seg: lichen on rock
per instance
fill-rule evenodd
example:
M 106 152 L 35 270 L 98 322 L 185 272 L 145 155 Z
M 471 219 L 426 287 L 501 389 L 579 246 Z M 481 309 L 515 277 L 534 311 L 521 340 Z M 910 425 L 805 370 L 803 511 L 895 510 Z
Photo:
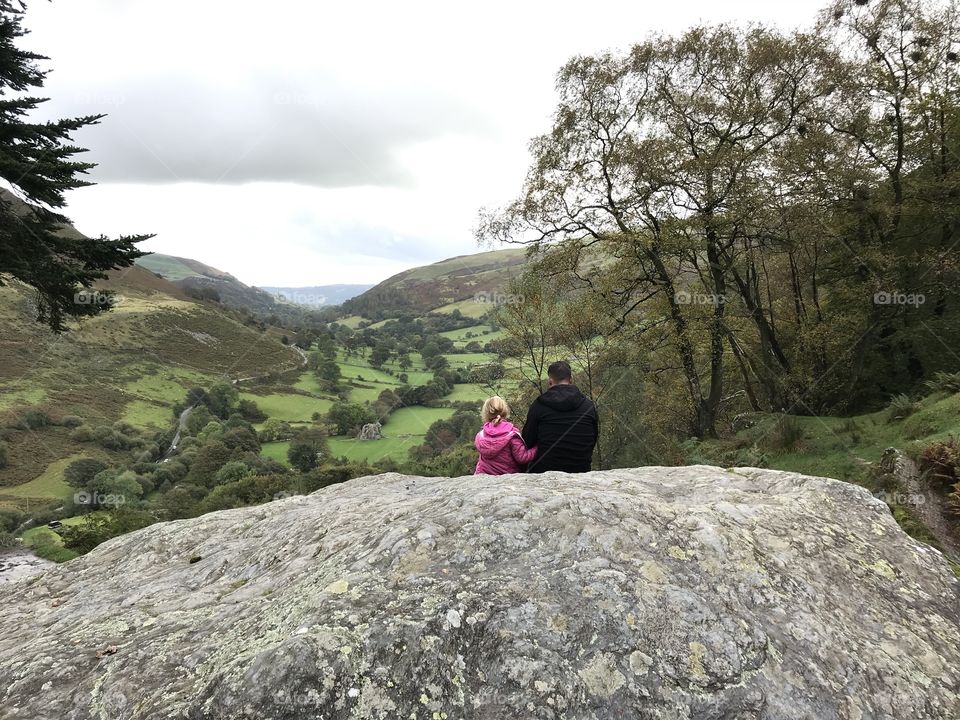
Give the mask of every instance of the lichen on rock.
M 940 553 L 905 536 L 882 503 L 861 488 L 836 481 L 768 470 L 695 467 L 610 470 L 596 473 L 420 478 L 391 474 L 362 478 L 300 497 L 158 525 L 109 541 L 85 556 L 31 578 L 0 586 L 0 720 L 167 719 L 203 720 L 339 718 L 572 718 L 945 719 L 960 718 L 960 584 Z

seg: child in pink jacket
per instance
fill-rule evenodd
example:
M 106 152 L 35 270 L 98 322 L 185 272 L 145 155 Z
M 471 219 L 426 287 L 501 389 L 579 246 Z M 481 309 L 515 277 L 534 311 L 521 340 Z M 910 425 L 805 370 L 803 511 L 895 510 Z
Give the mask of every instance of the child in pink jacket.
M 510 408 L 506 401 L 498 396 L 493 396 L 484 402 L 480 416 L 484 422 L 482 430 L 476 435 L 475 445 L 480 455 L 474 474 L 498 475 L 525 472 L 527 464 L 536 456 L 536 448 L 527 448 L 519 432 L 509 420 Z

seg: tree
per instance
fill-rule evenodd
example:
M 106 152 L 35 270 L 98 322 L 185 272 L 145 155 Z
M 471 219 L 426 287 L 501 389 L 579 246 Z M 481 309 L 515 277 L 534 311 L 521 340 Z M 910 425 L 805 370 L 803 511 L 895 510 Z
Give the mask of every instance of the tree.
M 341 368 L 335 360 L 325 358 L 319 362 L 317 369 L 317 374 L 318 378 L 326 383 L 333 385 L 339 382 L 341 378 Z
M 84 150 L 72 144 L 71 134 L 83 127 L 98 124 L 103 114 L 36 123 L 26 119 L 46 99 L 32 96 L 30 90 L 43 87 L 47 72 L 36 65 L 47 57 L 17 47 L 17 41 L 27 33 L 20 24 L 24 6 L 12 0 L 0 0 L 0 176 L 16 193 L 0 192 L 0 286 L 13 277 L 35 289 L 38 321 L 45 323 L 55 332 L 64 332 L 66 319 L 92 316 L 111 308 L 111 293 L 80 293 L 98 280 L 106 278 L 109 270 L 129 266 L 144 253 L 135 247 L 150 235 L 90 239 L 64 229 L 70 220 L 58 211 L 65 206 L 64 192 L 93 184 L 82 177 L 96 164 L 75 159 Z
M 71 486 L 77 488 L 83 488 L 89 485 L 97 474 L 107 469 L 107 464 L 99 460 L 90 458 L 81 458 L 70 463 L 64 470 L 64 480 Z
M 297 433 L 291 441 L 288 451 L 288 460 L 293 467 L 302 472 L 308 472 L 318 466 L 321 460 L 329 454 L 329 449 L 326 436 L 320 429 L 308 428 Z
M 206 398 L 207 405 L 213 414 L 222 419 L 227 419 L 232 411 L 238 407 L 239 399 L 239 393 L 235 386 L 229 383 L 219 383 L 210 388 Z
M 355 403 L 337 402 L 330 409 L 327 414 L 327 421 L 336 426 L 337 434 L 343 435 L 351 433 L 364 424 L 371 422 L 375 419 L 373 412 L 366 406 Z

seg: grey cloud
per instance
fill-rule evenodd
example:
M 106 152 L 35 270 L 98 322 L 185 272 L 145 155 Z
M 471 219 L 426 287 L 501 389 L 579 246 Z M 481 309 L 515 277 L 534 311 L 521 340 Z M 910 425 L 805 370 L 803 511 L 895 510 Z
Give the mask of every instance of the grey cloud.
M 405 95 L 395 92 L 374 97 L 320 82 L 312 87 L 262 78 L 234 88 L 231 78 L 216 86 L 183 78 L 142 78 L 135 84 L 77 90 L 51 88 L 45 114 L 63 116 L 109 113 L 100 125 L 76 132 L 75 141 L 92 151 L 84 158 L 99 164 L 90 177 L 98 182 L 168 183 L 190 181 L 236 184 L 254 181 L 293 182 L 323 187 L 376 186 L 404 186 L 410 178 L 395 156 L 396 149 L 449 134 L 488 134 L 493 130 L 479 112 L 457 101 L 434 94 Z

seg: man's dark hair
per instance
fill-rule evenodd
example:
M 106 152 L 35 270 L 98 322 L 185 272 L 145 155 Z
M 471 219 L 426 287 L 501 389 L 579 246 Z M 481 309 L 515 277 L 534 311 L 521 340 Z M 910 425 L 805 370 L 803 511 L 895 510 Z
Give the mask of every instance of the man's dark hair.
M 568 362 L 562 360 L 552 363 L 548 368 L 548 376 L 556 382 L 560 382 L 570 380 L 572 379 L 572 373 L 571 368 Z

